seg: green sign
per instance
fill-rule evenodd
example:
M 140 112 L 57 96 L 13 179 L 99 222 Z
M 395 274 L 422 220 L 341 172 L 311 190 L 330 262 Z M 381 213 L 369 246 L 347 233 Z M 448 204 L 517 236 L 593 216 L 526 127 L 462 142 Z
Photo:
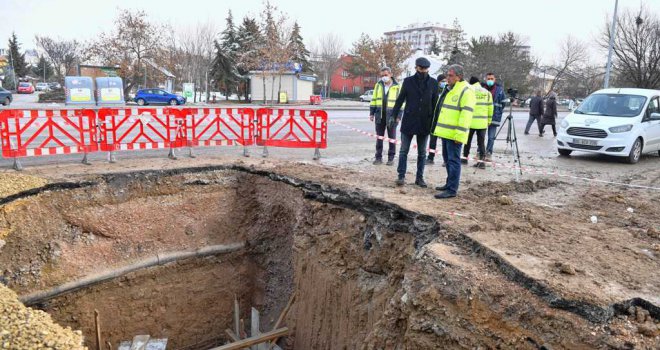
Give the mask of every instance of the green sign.
M 183 86 L 183 94 L 186 99 L 190 101 L 192 98 L 193 100 L 194 90 L 194 84 L 192 83 L 184 83 Z

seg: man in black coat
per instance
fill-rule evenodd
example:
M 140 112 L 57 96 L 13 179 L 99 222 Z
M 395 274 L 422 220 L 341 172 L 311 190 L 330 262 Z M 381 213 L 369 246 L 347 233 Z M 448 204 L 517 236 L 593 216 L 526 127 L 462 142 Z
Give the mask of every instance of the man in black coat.
M 543 99 L 541 95 L 540 91 L 536 91 L 534 96 L 531 98 L 530 103 L 529 119 L 526 126 L 524 133 L 526 135 L 528 135 L 532 124 L 536 121 L 540 136 L 541 132 L 541 118 L 544 113 Z
M 396 181 L 396 186 L 403 186 L 405 182 L 405 177 L 407 165 L 407 158 L 413 136 L 416 136 L 418 150 L 416 179 L 415 184 L 423 188 L 427 187 L 423 177 L 426 154 L 426 147 L 433 119 L 433 111 L 437 102 L 439 86 L 437 80 L 429 76 L 430 61 L 423 57 L 416 59 L 416 74 L 404 79 L 398 98 L 392 111 L 392 115 L 397 116 L 404 102 L 405 106 L 401 127 L 401 147 L 399 152 L 398 177 Z

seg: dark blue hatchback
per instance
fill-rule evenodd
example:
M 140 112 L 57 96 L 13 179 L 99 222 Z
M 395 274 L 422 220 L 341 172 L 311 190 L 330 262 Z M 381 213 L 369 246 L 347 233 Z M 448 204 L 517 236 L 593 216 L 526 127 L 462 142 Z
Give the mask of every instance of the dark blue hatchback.
M 139 89 L 136 94 L 134 100 L 138 105 L 157 104 L 181 105 L 186 103 L 186 98 L 180 95 L 170 93 L 164 90 L 160 89 Z

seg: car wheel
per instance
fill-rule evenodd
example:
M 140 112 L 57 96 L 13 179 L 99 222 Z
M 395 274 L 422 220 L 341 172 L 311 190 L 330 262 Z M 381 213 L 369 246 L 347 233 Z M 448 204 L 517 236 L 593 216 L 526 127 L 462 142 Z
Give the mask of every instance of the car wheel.
M 642 140 L 641 138 L 637 138 L 633 144 L 630 153 L 626 159 L 627 163 L 632 164 L 634 164 L 638 162 L 641 157 L 643 147 L 642 144 Z
M 174 106 L 178 105 L 178 101 L 177 103 L 176 99 L 172 99 L 169 101 L 169 105 Z
M 139 99 L 136 101 L 138 105 L 143 106 L 146 104 L 145 100 L 140 98 L 141 99 Z
M 572 152 L 572 150 L 564 149 L 558 149 L 559 154 L 562 156 L 570 156 Z

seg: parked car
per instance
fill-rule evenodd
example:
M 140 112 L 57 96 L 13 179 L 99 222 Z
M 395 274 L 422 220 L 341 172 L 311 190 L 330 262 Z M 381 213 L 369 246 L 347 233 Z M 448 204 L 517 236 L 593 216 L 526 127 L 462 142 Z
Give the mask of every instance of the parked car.
M 18 85 L 17 89 L 17 93 L 21 94 L 22 93 L 31 94 L 35 92 L 35 90 L 32 84 L 28 82 L 20 82 Z
M 361 102 L 370 102 L 372 99 L 374 90 L 367 90 L 364 94 L 359 97 L 359 98 Z
M 574 151 L 583 151 L 624 157 L 628 163 L 637 163 L 643 153 L 656 152 L 660 153 L 660 90 L 624 88 L 620 89 L 606 89 L 597 91 L 586 98 L 575 110 L 562 120 L 558 131 L 557 142 L 558 152 L 564 156 L 568 156 Z
M 50 87 L 48 83 L 43 83 L 43 82 L 41 83 L 37 83 L 36 86 L 36 91 L 49 91 L 50 89 Z
M 53 90 L 61 89 L 62 87 L 60 83 L 56 82 L 49 82 L 51 83 L 47 83 L 50 89 Z
M 5 106 L 9 106 L 13 100 L 13 97 L 11 92 L 1 87 L 0 88 L 0 104 L 4 105 Z
M 138 105 L 157 104 L 182 105 L 186 103 L 186 98 L 180 95 L 171 93 L 161 89 L 139 89 L 136 94 L 134 100 Z

